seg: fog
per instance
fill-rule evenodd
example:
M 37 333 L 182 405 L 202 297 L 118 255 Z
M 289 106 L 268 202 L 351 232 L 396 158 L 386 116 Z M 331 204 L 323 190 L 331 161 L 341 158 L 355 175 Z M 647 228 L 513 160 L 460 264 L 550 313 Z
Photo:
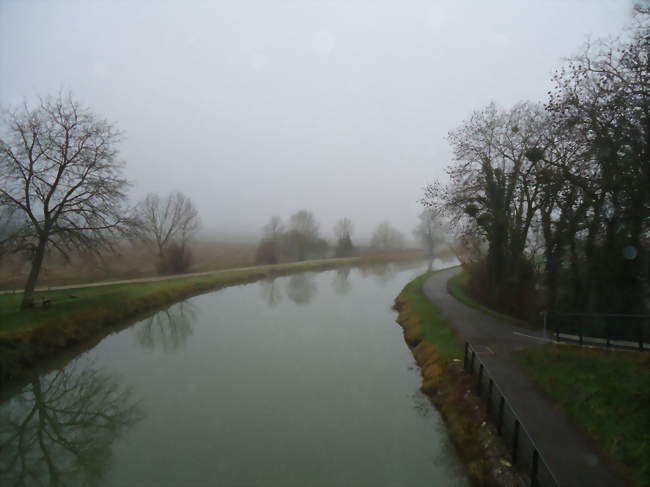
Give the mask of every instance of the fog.
M 273 214 L 286 218 L 301 208 L 313 211 L 327 236 L 338 218 L 350 217 L 360 237 L 367 237 L 380 221 L 386 220 L 409 236 L 416 223 L 423 185 L 442 174 L 451 154 L 444 136 L 474 110 L 493 100 L 504 107 L 522 99 L 545 101 L 552 74 L 564 57 L 574 54 L 587 39 L 617 34 L 630 20 L 631 1 L 504 1 L 482 2 L 276 1 L 212 2 L 206 1 L 48 2 L 0 0 L 0 104 L 12 105 L 44 95 L 70 91 L 76 99 L 116 124 L 125 133 L 120 148 L 135 201 L 147 193 L 180 190 L 192 198 L 201 213 L 204 231 L 224 236 L 255 236 Z

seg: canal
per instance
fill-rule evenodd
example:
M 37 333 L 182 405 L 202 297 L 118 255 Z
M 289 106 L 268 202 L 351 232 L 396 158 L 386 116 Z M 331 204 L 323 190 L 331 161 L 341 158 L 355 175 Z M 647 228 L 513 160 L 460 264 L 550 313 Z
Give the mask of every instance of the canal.
M 463 486 L 468 484 L 439 415 L 419 389 L 420 376 L 391 308 L 395 297 L 407 282 L 427 269 L 426 261 L 290 275 L 215 291 L 180 302 L 106 338 L 62 368 L 32 379 L 22 390 L 0 405 L 0 485 L 198 486 L 203 485 L 246 486 Z

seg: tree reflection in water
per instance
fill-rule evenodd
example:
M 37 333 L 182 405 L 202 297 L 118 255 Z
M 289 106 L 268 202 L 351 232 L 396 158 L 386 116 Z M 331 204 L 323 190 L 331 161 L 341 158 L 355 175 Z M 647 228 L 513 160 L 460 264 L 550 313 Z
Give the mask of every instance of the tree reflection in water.
M 74 362 L 65 368 L 41 378 L 36 378 L 18 394 L 0 406 L 0 477 L 4 486 L 23 486 L 34 485 L 55 486 L 96 485 L 109 465 L 111 457 L 111 444 L 126 430 L 142 419 L 142 414 L 129 389 L 121 387 L 111 376 L 100 370 Z
M 260 294 L 261 297 L 264 301 L 270 308 L 274 308 L 282 302 L 283 296 L 280 287 L 276 281 L 276 278 L 268 278 L 259 282 Z
M 196 319 L 197 310 L 196 306 L 190 299 L 171 306 L 151 316 L 138 325 L 135 331 L 137 339 L 140 345 L 148 349 L 161 348 L 166 352 L 175 350 L 183 346 L 193 332 L 193 324 Z
M 344 267 L 342 268 L 338 268 L 334 277 L 332 281 L 332 286 L 337 294 L 337 295 L 342 296 L 348 294 L 351 289 L 351 283 L 349 277 L 351 269 L 348 267 Z
M 296 304 L 308 304 L 317 292 L 317 287 L 311 274 L 303 273 L 293 274 L 290 278 L 287 285 L 287 294 L 290 300 Z
M 386 285 L 389 281 L 393 279 L 396 273 L 394 267 L 389 263 L 382 263 L 373 265 L 368 267 L 368 273 L 374 277 L 376 282 L 382 287 Z

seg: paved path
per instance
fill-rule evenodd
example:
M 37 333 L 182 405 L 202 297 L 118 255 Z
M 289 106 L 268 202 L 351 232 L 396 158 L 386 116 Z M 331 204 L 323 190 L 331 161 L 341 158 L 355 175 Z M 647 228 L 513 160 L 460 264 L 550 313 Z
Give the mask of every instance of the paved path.
M 509 323 L 490 316 L 465 305 L 449 294 L 446 286 L 447 280 L 459 271 L 455 268 L 432 275 L 425 283 L 423 289 L 430 301 L 440 309 L 463 341 L 469 341 L 475 348 L 496 382 L 507 397 L 526 428 L 529 432 L 562 487 L 572 486 L 611 487 L 628 485 L 612 471 L 590 444 L 576 429 L 560 409 L 544 397 L 511 356 L 511 352 L 544 341 L 540 334 L 519 328 Z

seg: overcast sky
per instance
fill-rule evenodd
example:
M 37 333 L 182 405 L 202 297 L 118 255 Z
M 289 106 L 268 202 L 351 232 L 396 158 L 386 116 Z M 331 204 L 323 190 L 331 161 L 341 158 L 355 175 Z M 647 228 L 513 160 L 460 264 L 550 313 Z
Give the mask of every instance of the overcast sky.
M 363 237 L 384 219 L 409 235 L 421 210 L 417 202 L 426 183 L 443 174 L 450 155 L 445 135 L 472 112 L 493 100 L 504 107 L 524 99 L 544 101 L 552 73 L 566 56 L 577 52 L 586 39 L 617 35 L 629 21 L 632 2 L 627 0 L 485 1 L 318 1 L 314 0 L 208 1 L 59 1 L 0 0 L 0 104 L 9 105 L 65 90 L 96 113 L 114 122 L 126 135 L 120 146 L 134 201 L 148 192 L 183 191 L 197 203 L 206 229 L 221 234 L 256 234 L 272 215 L 288 216 L 301 208 L 313 210 L 327 235 L 338 218 L 349 216 Z

